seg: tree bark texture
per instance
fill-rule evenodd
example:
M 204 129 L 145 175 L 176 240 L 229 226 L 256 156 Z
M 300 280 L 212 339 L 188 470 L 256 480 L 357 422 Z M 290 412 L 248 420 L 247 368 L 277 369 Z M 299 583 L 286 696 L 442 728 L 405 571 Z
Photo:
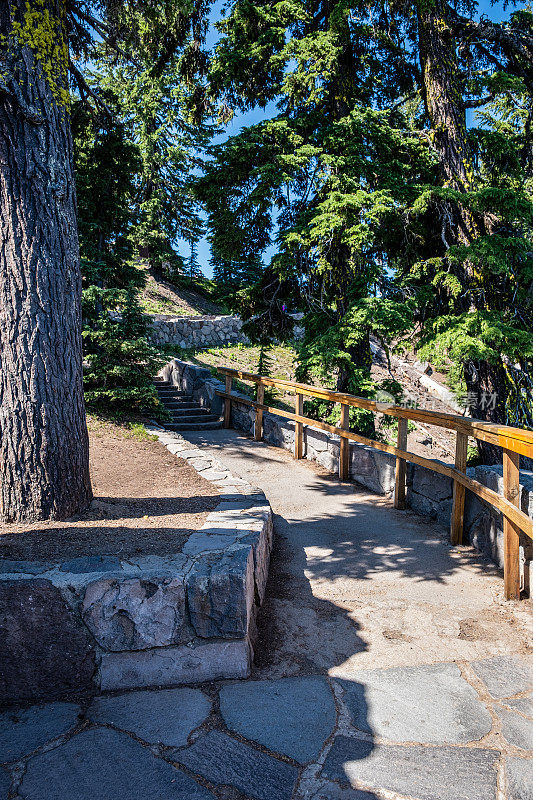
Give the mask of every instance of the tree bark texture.
M 419 9 L 418 22 L 420 60 L 424 83 L 424 100 L 433 135 L 433 143 L 438 153 L 442 172 L 447 185 L 459 192 L 467 193 L 473 189 L 473 165 L 467 133 L 466 114 L 463 102 L 463 90 L 457 56 L 457 46 L 448 17 L 448 7 L 444 0 L 435 0 Z M 465 383 L 470 396 L 478 398 L 470 407 L 471 416 L 500 424 L 505 423 L 505 375 L 501 364 L 494 365 L 487 362 L 465 362 L 464 367 Z M 442 238 L 446 247 L 458 244 L 468 245 L 491 229 L 491 218 L 475 215 L 464 205 L 458 202 L 442 204 Z M 467 261 L 458 275 L 463 289 L 455 310 L 460 313 L 485 308 L 483 299 L 487 293 L 476 292 L 480 279 Z M 484 463 L 501 463 L 501 454 L 494 446 L 478 441 L 478 448 Z
M 442 172 L 448 185 L 459 192 L 469 192 L 473 187 L 473 166 L 467 134 L 466 113 L 464 107 L 460 72 L 456 54 L 456 45 L 448 22 L 446 2 L 436 0 L 419 12 L 418 20 L 420 60 L 424 84 L 424 97 L 427 114 L 430 120 L 434 145 L 438 153 Z M 446 242 L 446 233 L 442 236 L 448 246 L 457 243 L 468 244 L 481 233 L 480 223 L 469 210 L 459 203 L 445 210 L 443 226 L 448 227 L 452 238 Z
M 68 55 L 64 0 L 13 0 L 0 6 L 0 311 L 0 520 L 4 522 L 67 518 L 87 506 L 92 498 L 88 462 L 88 437 L 83 397 L 81 323 L 81 286 L 69 112 L 67 68 Z

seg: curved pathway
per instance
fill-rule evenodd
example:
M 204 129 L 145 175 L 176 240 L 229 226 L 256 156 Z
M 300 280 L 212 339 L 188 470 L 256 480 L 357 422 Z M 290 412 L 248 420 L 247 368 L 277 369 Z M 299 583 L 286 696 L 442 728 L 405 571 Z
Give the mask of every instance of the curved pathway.
M 259 619 L 255 672 L 250 681 L 228 681 L 181 688 L 127 692 L 17 709 L 0 714 L 0 800 L 116 800 L 334 800 L 533 800 L 533 683 L 527 636 L 532 606 L 503 602 L 501 576 L 471 549 L 451 549 L 442 531 L 407 512 L 394 511 L 388 502 L 339 482 L 308 462 L 294 462 L 287 452 L 256 443 L 232 431 L 210 431 L 208 439 L 188 431 L 187 440 L 213 451 L 230 470 L 265 491 L 275 513 L 275 545 L 266 600 Z
M 187 439 L 212 451 L 236 474 L 264 491 L 273 508 L 276 538 L 265 605 L 260 618 L 260 634 L 256 656 L 256 678 L 321 673 L 349 677 L 353 670 L 467 660 L 526 652 L 533 647 L 531 602 L 509 603 L 503 600 L 503 581 L 496 567 L 471 548 L 451 548 L 445 530 L 408 511 L 395 511 L 390 502 L 352 484 L 344 484 L 311 461 L 295 461 L 288 452 L 245 437 L 234 430 L 219 430 L 206 433 L 187 432 Z

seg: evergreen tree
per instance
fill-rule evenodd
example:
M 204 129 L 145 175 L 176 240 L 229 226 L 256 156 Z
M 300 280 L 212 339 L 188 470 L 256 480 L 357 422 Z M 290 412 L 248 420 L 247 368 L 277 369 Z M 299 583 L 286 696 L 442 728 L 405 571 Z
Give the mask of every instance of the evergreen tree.
M 59 0 L 14 0 L 0 4 L 0 189 L 2 197 L 0 233 L 0 364 L 0 522 L 67 518 L 87 506 L 92 496 L 89 476 L 88 439 L 83 398 L 81 328 L 81 286 L 69 116 L 69 25 L 65 3 Z
M 188 242 L 190 250 L 190 255 L 188 261 L 188 277 L 192 280 L 196 278 L 201 274 L 201 270 L 198 261 L 198 246 L 196 238 L 190 238 Z
M 151 378 L 160 363 L 157 351 L 148 345 L 146 323 L 139 305 L 139 291 L 145 283 L 145 274 L 134 264 L 132 234 L 137 219 L 135 200 L 136 189 L 135 176 L 143 169 L 138 148 L 126 138 L 124 126 L 115 120 L 91 114 L 84 104 L 78 101 L 74 104 L 72 116 L 83 293 L 82 305 L 84 354 L 86 365 L 84 372 L 85 400 L 89 407 L 113 412 L 158 411 L 160 404 Z
M 115 22 L 124 36 L 128 57 L 118 54 L 112 43 L 102 46 L 93 79 L 103 90 L 111 90 L 117 95 L 121 116 L 139 150 L 142 166 L 137 178 L 139 216 L 134 238 L 139 255 L 157 278 L 168 277 L 176 279 L 188 269 L 175 247 L 177 238 L 198 241 L 204 232 L 190 182 L 190 174 L 200 166 L 201 153 L 213 129 L 204 121 L 207 108 L 200 79 L 208 64 L 200 45 L 206 33 L 208 3 L 200 2 L 188 8 L 177 2 L 155 3 L 147 9 L 132 2 L 124 2 Z
M 531 194 L 528 186 L 530 167 L 524 160 L 519 165 L 512 150 L 518 146 L 520 153 L 530 148 L 530 126 L 525 125 L 511 137 L 500 134 L 515 127 L 510 102 L 519 94 L 531 96 L 533 85 L 533 16 L 526 9 L 513 12 L 505 23 L 497 24 L 485 17 L 478 19 L 476 2 L 457 3 L 434 0 L 430 4 L 420 2 L 402 7 L 403 26 L 412 44 L 409 59 L 418 58 L 422 70 L 417 85 L 424 112 L 421 122 L 429 133 L 429 143 L 438 157 L 440 176 L 438 188 L 427 187 L 418 200 L 416 212 L 433 215 L 434 245 L 429 255 L 416 260 L 402 259 L 406 286 L 418 286 L 418 319 L 421 325 L 422 353 L 440 362 L 452 362 L 451 383 L 465 390 L 472 415 L 494 422 L 516 424 L 522 417 L 514 411 L 518 380 L 522 405 L 532 408 L 531 379 L 531 297 L 528 290 L 531 280 Z M 481 127 L 467 127 L 467 109 L 484 108 L 488 102 L 497 110 L 487 131 L 487 115 L 480 114 Z M 485 462 L 501 460 L 497 448 L 479 443 Z M 392 5 L 387 10 L 388 18 L 398 18 L 398 9 Z
M 259 123 L 214 148 L 197 192 L 208 210 L 212 237 L 218 253 L 230 261 L 243 252 L 258 258 L 275 240 L 279 251 L 265 272 L 265 282 L 273 287 L 272 302 L 279 307 L 281 324 L 288 309 L 299 303 L 306 312 L 300 378 L 310 374 L 340 390 L 367 395 L 375 389 L 370 379 L 371 358 L 369 340 L 371 331 L 388 336 L 405 327 L 410 316 L 408 305 L 399 298 L 392 305 L 383 296 L 386 282 L 387 248 L 400 227 L 403 213 L 417 197 L 416 185 L 435 178 L 435 160 L 416 136 L 405 135 L 405 122 L 400 112 L 379 110 L 409 86 L 409 75 L 387 49 L 373 41 L 366 25 L 354 20 L 351 9 L 343 3 L 251 4 L 237 1 L 222 28 L 224 35 L 212 67 L 213 88 L 223 103 L 244 109 L 276 99 L 280 113 L 272 120 Z M 252 305 L 268 300 L 260 285 L 249 294 Z M 371 429 L 371 417 L 359 419 L 360 427 Z
M 83 73 L 83 62 L 76 58 L 97 59 L 96 50 L 108 45 L 118 57 L 131 61 L 132 37 L 140 31 L 153 43 L 153 71 L 156 79 L 181 50 L 181 73 L 191 84 L 193 71 L 201 67 L 202 54 L 199 35 L 205 28 L 205 7 L 202 3 L 188 5 L 176 0 L 68 0 L 17 0 L 0 4 L 0 179 L 3 199 L 0 232 L 0 296 L 2 368 L 0 379 L 3 412 L 0 418 L 0 520 L 67 518 L 86 506 L 91 497 L 88 463 L 88 440 L 83 400 L 81 322 L 81 285 L 70 124 L 70 79 L 76 84 L 82 99 L 95 98 L 95 93 Z M 201 91 L 192 104 L 197 110 L 202 107 Z M 152 194 L 146 190 L 144 200 L 150 209 Z M 152 126 L 147 132 L 147 138 L 155 134 Z M 140 24 L 129 25 L 135 15 Z
M 234 258 L 228 259 L 218 253 L 213 241 L 211 251 L 212 255 L 210 262 L 213 273 L 213 279 L 219 299 L 227 305 L 240 313 L 243 313 L 242 305 L 244 300 L 243 291 L 252 287 L 260 280 L 263 270 L 263 264 L 257 256 L 253 256 L 248 259 L 244 257 L 239 258 L 237 252 Z M 238 297 L 236 292 L 241 292 Z
M 262 253 L 275 237 L 279 250 L 270 267 L 283 279 L 293 275 L 299 282 L 302 307 L 306 309 L 306 336 L 302 352 L 302 374 L 311 369 L 324 381 L 334 373 L 337 387 L 362 394 L 369 393 L 370 332 L 387 342 L 402 330 L 413 330 L 412 310 L 423 353 L 453 362 L 451 382 L 467 390 L 473 414 L 488 420 L 514 422 L 511 397 L 524 397 L 530 383 L 530 240 L 531 200 L 527 183 L 529 164 L 523 163 L 513 172 L 512 148 L 518 143 L 522 153 L 530 148 L 530 123 L 505 144 L 489 127 L 468 130 L 465 111 L 499 103 L 493 124 L 510 125 L 501 100 L 516 93 L 530 97 L 533 59 L 532 14 L 517 10 L 501 25 L 476 16 L 476 4 L 438 0 L 382 4 L 303 2 L 273 5 L 236 0 L 221 27 L 223 35 L 211 70 L 212 87 L 223 108 L 245 109 L 275 100 L 280 111 L 274 120 L 255 125 L 215 149 L 198 190 L 209 211 L 212 236 L 220 253 L 228 260 L 239 251 Z M 481 446 L 487 461 L 496 456 L 489 448 Z M 531 396 L 520 404 L 531 408 Z

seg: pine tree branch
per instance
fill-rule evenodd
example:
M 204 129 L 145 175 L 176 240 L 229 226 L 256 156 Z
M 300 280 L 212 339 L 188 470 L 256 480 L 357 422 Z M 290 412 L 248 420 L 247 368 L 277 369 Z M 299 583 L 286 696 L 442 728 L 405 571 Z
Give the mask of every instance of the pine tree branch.
M 492 21 L 483 16 L 478 22 L 457 13 L 449 4 L 446 11 L 452 31 L 459 39 L 478 39 L 499 46 L 506 56 L 521 57 L 533 67 L 533 37 L 528 34 Z
M 74 2 L 69 6 L 71 23 L 77 29 L 80 36 L 84 33 L 89 40 L 91 37 L 87 29 L 76 20 L 76 16 L 82 20 L 100 36 L 105 45 L 130 63 L 136 63 L 132 56 L 123 50 L 116 42 L 113 38 L 113 31 L 106 23 L 96 18 L 88 12 L 81 9 L 79 3 Z
M 72 60 L 69 60 L 69 72 L 73 77 L 83 99 L 87 96 L 90 96 L 94 101 L 97 107 L 104 112 L 109 119 L 114 119 L 115 116 L 109 107 L 102 98 L 97 95 L 87 82 L 81 73 L 73 63 Z
M 415 99 L 420 94 L 420 90 L 417 89 L 409 94 L 400 98 L 395 104 L 387 110 L 392 113 L 403 105 L 411 100 Z
M 463 107 L 466 109 L 470 109 L 479 108 L 494 100 L 495 96 L 495 93 L 490 93 L 478 99 L 467 100 L 463 102 Z

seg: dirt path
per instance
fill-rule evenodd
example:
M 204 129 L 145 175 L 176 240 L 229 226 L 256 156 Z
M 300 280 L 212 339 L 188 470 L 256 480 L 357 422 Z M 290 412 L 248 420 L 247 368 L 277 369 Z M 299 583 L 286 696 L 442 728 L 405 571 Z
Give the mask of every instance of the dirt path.
M 210 431 L 208 437 L 188 431 L 186 438 L 217 452 L 217 457 L 235 473 L 265 491 L 275 513 L 275 543 L 267 598 L 259 622 L 260 635 L 256 652 L 255 678 L 324 673 L 346 677 L 356 669 L 424 664 L 455 660 L 465 661 L 502 654 L 533 651 L 531 602 L 508 603 L 503 600 L 503 584 L 500 574 L 490 562 L 470 548 L 450 548 L 445 531 L 411 513 L 394 510 L 389 501 L 364 492 L 353 485 L 342 484 L 308 461 L 295 462 L 286 451 L 257 443 L 231 430 Z
M 215 682 L 198 686 L 113 693 L 76 703 L 55 702 L 0 713 L 0 800 L 15 796 L 32 800 L 106 800 L 117 797 L 175 800 L 468 800 L 530 800 L 533 777 L 533 722 L 531 656 L 527 654 L 526 627 L 531 606 L 503 603 L 501 577 L 478 554 L 453 551 L 439 530 L 407 512 L 395 512 L 387 502 L 342 484 L 306 462 L 294 462 L 289 454 L 224 430 L 210 432 L 208 441 L 189 431 L 186 438 L 214 452 L 222 463 L 265 491 L 275 512 L 275 544 L 270 581 L 260 623 L 253 680 Z

